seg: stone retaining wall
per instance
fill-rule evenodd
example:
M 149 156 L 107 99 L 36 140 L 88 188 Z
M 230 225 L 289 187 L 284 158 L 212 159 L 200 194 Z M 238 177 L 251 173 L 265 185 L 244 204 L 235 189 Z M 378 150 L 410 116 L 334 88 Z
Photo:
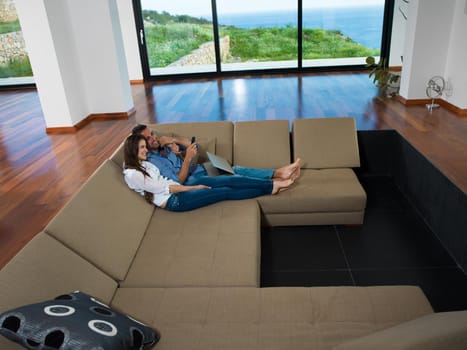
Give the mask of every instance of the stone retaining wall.
M 10 22 L 15 21 L 18 19 L 16 9 L 13 0 L 0 0 L 0 22 Z
M 201 44 L 200 48 L 172 63 L 167 67 L 191 66 L 195 65 L 216 64 L 215 55 L 215 51 L 214 42 L 213 41 Z M 220 47 L 221 59 L 223 63 L 230 55 L 230 36 L 226 36 L 220 39 Z
M 11 60 L 25 58 L 27 57 L 27 54 L 23 37 L 21 30 L 17 32 L 13 32 L 0 35 L 0 65 L 8 64 Z

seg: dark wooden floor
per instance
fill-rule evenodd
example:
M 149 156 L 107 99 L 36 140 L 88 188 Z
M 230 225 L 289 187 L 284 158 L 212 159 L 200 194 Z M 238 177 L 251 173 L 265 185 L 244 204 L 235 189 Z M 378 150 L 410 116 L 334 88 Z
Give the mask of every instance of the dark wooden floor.
M 37 233 L 44 228 L 49 221 L 105 159 L 113 152 L 136 123 L 230 120 L 235 121 L 261 119 L 285 119 L 342 116 L 356 117 L 358 130 L 396 129 L 462 190 L 467 194 L 467 118 L 456 115 L 443 108 L 437 109 L 430 114 L 424 106 L 406 107 L 395 100 L 378 98 L 376 90 L 365 73 L 349 72 L 299 75 L 289 75 L 152 83 L 132 85 L 136 113 L 127 120 L 94 121 L 74 134 L 47 135 L 37 92 L 33 90 L 9 91 L 0 91 L 0 268 Z

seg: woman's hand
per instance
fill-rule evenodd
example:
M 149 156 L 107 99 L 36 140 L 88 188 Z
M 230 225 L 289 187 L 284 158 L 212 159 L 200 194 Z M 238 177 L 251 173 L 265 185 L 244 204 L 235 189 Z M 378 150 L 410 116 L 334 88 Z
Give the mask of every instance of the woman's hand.
M 191 186 L 179 185 L 170 185 L 169 188 L 169 193 L 176 193 L 194 190 L 203 189 L 207 189 L 211 188 L 211 187 L 204 185 L 195 185 Z
M 187 186 L 188 187 L 192 187 L 192 190 L 204 189 L 208 189 L 212 187 L 210 187 L 205 185 L 199 184 L 201 185 Z

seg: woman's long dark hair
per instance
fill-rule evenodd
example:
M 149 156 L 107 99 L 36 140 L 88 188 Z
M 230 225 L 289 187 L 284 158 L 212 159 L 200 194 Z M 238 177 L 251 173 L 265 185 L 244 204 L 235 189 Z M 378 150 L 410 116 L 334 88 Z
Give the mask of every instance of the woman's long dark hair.
M 145 137 L 140 134 L 132 134 L 125 140 L 124 149 L 124 169 L 134 169 L 141 172 L 145 176 L 151 177 L 148 173 L 140 163 L 138 158 L 139 146 L 139 141 L 144 140 L 147 147 L 147 142 Z M 153 200 L 154 196 L 151 192 L 144 191 L 144 197 L 149 203 L 153 204 Z

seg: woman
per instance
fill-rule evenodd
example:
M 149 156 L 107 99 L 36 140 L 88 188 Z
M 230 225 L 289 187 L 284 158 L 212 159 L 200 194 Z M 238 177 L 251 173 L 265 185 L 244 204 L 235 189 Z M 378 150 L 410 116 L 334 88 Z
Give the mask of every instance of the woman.
M 182 185 L 161 175 L 157 167 L 146 161 L 147 149 L 147 142 L 144 136 L 137 134 L 133 134 L 126 139 L 124 147 L 124 178 L 129 187 L 139 193 L 143 194 L 148 201 L 159 207 L 172 211 L 187 211 L 225 200 L 236 200 L 256 197 L 268 194 L 275 194 L 288 188 L 295 181 L 291 179 L 281 180 L 256 179 L 240 176 L 221 176 L 225 180 L 211 182 L 209 178 L 200 178 L 198 183 L 188 186 Z

